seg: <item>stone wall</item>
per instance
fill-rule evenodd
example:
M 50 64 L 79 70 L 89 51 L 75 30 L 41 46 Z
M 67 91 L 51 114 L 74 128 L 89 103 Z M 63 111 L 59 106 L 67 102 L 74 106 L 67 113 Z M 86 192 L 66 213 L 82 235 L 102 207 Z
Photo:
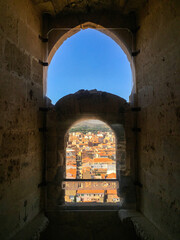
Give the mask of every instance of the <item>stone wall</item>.
M 43 105 L 43 95 L 42 82 L 43 74 L 42 67 L 38 62 L 43 56 L 43 44 L 38 37 L 41 32 L 41 16 L 37 13 L 30 0 L 9 0 L 0 2 L 0 96 L 0 109 L 1 113 L 0 122 L 0 239 L 8 239 L 23 227 L 26 223 L 30 221 L 39 213 L 41 208 L 40 197 L 41 194 L 38 185 L 41 181 L 42 155 L 42 133 L 38 133 L 41 126 L 41 114 L 38 107 Z
M 136 48 L 141 52 L 136 58 L 137 84 L 138 103 L 142 110 L 139 114 L 139 120 L 138 124 L 141 129 L 141 133 L 139 133 L 139 174 L 140 182 L 144 185 L 141 189 L 140 208 L 143 214 L 163 232 L 169 237 L 173 239 L 179 239 L 179 234 L 180 224 L 179 213 L 180 205 L 179 201 L 180 197 L 180 191 L 179 187 L 180 183 L 179 175 L 180 137 L 179 135 L 180 131 L 180 83 L 179 79 L 180 71 L 180 36 L 179 38 L 180 5 L 179 1 L 158 1 L 154 0 L 149 2 L 140 14 L 138 21 L 140 28 L 137 34 L 137 43 Z

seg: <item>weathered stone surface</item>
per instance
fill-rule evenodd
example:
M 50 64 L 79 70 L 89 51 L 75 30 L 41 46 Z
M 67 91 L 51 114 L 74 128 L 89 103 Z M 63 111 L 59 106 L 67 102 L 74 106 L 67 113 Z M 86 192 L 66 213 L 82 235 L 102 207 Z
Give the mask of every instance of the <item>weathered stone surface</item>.
M 138 140 L 139 150 L 139 168 L 140 180 L 143 185 L 141 192 L 141 203 L 140 208 L 142 212 L 148 219 L 171 239 L 179 239 L 179 211 L 180 207 L 179 202 L 180 197 L 179 186 L 180 181 L 179 174 L 179 164 L 180 148 L 179 144 L 180 140 L 180 125 L 176 114 L 176 110 L 180 103 L 180 87 L 178 82 L 180 59 L 178 52 L 180 40 L 177 36 L 177 29 L 179 25 L 177 16 L 179 13 L 179 4 L 177 1 L 165 4 L 161 2 L 152 1 L 151 4 L 147 4 L 147 8 L 148 13 L 141 12 L 138 21 L 141 27 L 137 34 L 137 43 L 136 48 L 142 50 L 136 59 L 138 98 L 138 102 L 142 110 L 139 114 L 139 124 L 142 130 Z M 173 209 L 169 208 L 172 204 Z
M 145 4 L 145 0 L 137 1 L 129 1 L 128 3 L 122 0 L 118 1 L 104 0 L 99 1 L 95 0 L 86 1 L 84 0 L 80 1 L 76 0 L 72 2 L 67 2 L 66 0 L 56 1 L 55 4 L 52 0 L 47 2 L 46 0 L 41 1 L 37 0 L 34 0 L 35 5 L 43 12 L 45 11 L 50 13 L 52 14 L 65 13 L 69 12 L 73 14 L 75 12 L 86 13 L 90 12 L 94 12 L 98 10 L 110 10 L 108 9 L 119 11 L 126 13 L 133 11 L 131 10 L 136 11 L 140 8 Z
M 32 81 L 37 83 L 42 86 L 43 82 L 43 71 L 42 67 L 43 68 L 41 64 L 39 64 L 39 62 L 37 60 L 33 59 L 32 62 Z
M 151 239 L 158 240 L 164 240 L 165 238 L 168 240 L 169 238 L 162 233 L 149 221 L 140 213 L 136 211 L 126 210 L 127 209 L 123 209 L 118 212 L 119 216 L 122 222 L 132 222 L 135 228 L 135 230 L 138 236 L 142 239 L 151 240 Z
M 30 54 L 31 54 L 38 59 L 42 59 L 43 54 L 42 53 L 42 43 L 39 38 L 39 31 L 34 32 L 33 28 L 29 26 L 27 26 L 26 22 L 22 21 L 20 21 L 19 24 L 19 42 L 21 46 L 21 48 L 25 50 Z
M 19 155 L 27 153 L 28 139 L 28 138 L 27 134 L 22 132 L 23 133 L 17 132 L 19 133 L 10 132 L 5 134 L 4 134 L 2 139 L 1 150 L 1 156 L 2 158 L 5 157 L 19 156 Z
M 73 94 L 71 94 L 66 96 L 59 100 L 56 104 L 56 108 L 58 112 L 60 117 L 63 118 L 64 114 L 69 115 L 91 114 L 98 115 L 105 115 L 109 114 L 119 113 L 119 117 L 121 117 L 121 114 L 124 114 L 125 110 L 128 109 L 128 105 L 126 101 L 123 99 L 115 95 L 95 90 L 87 91 L 89 90 L 81 90 Z M 118 115 L 114 117 L 118 118 Z
M 0 25 L 0 80 L 1 84 L 0 91 L 0 107 L 1 111 L 0 124 L 0 213 L 0 239 L 9 239 L 27 223 L 33 219 L 40 212 L 41 208 L 40 190 L 37 185 L 41 182 L 42 174 L 42 135 L 37 129 L 42 126 L 42 117 L 38 115 L 40 106 L 42 106 L 43 96 L 43 89 L 37 81 L 37 77 L 32 76 L 35 74 L 42 78 L 42 73 L 43 69 L 34 64 L 33 59 L 41 58 L 43 54 L 42 43 L 38 37 L 41 32 L 40 28 L 41 24 L 41 19 L 39 14 L 34 8 L 30 0 L 23 1 L 19 0 L 17 1 L 1 1 L 0 6 L 0 14 L 1 18 Z M 32 99 L 30 99 L 29 91 L 32 89 L 33 93 Z M 27 202 L 26 211 L 23 203 Z M 33 88 L 28 87 L 33 83 Z M 23 34 L 23 28 L 25 31 Z
M 40 235 L 45 229 L 47 226 L 49 222 L 48 218 L 41 213 L 32 221 L 26 226 L 25 226 L 23 230 L 14 237 L 13 240 L 26 239 L 30 239 L 34 240 L 39 239 Z
M 5 50 L 5 60 L 7 64 L 6 67 L 7 71 L 11 71 L 18 75 L 20 77 L 24 77 L 25 79 L 29 79 L 30 77 L 30 56 L 22 52 L 13 44 L 12 44 L 8 41 L 6 41 Z
M 118 217 L 117 211 L 64 211 L 58 212 L 48 212 L 47 214 L 50 221 L 48 228 L 41 235 L 40 239 L 45 240 L 51 238 L 55 240 L 60 238 L 64 240 L 66 239 L 71 240 L 75 239 L 86 240 L 94 239 L 95 240 L 101 240 L 106 239 L 108 240 L 115 239 L 119 236 L 125 240 L 133 239 L 136 240 L 140 238 L 136 235 L 133 226 L 130 222 L 126 223 L 122 223 Z

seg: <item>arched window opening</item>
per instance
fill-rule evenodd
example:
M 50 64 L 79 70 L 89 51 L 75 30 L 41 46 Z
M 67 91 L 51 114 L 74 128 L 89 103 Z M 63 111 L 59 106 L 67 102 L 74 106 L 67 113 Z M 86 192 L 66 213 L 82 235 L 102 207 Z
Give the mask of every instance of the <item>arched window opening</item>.
M 71 204 L 114 204 L 119 205 L 121 201 L 118 191 L 119 185 L 118 173 L 120 164 L 124 164 L 124 159 L 116 159 L 119 158 L 125 158 L 125 149 L 123 145 L 124 141 L 124 131 L 118 139 L 121 141 L 121 155 L 117 146 L 117 140 L 114 131 L 106 124 L 101 121 L 92 119 L 79 122 L 70 128 L 66 136 L 67 142 L 66 151 L 65 180 L 63 183 L 63 187 L 65 191 L 64 201 L 66 205 Z
M 87 28 L 89 29 L 81 30 L 73 35 L 65 40 L 64 40 L 52 59 L 48 69 L 47 90 L 47 96 L 51 99 L 53 104 L 54 104 L 61 98 L 66 95 L 76 92 L 81 89 L 85 89 L 89 90 L 94 89 L 111 93 L 120 96 L 128 101 L 132 88 L 132 73 L 130 63 L 127 58 L 127 56 L 118 44 L 110 37 L 98 30 Z

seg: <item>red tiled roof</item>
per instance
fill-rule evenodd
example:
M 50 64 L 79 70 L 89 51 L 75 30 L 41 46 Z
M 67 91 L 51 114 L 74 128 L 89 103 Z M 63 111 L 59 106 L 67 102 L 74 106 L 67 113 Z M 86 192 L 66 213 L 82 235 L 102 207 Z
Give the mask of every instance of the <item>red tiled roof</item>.
M 72 175 L 76 174 L 76 169 L 69 168 L 71 169 L 67 169 L 66 172 L 67 173 L 74 174 Z
M 117 190 L 115 189 L 112 190 L 112 189 L 108 190 L 107 189 L 107 194 L 112 195 L 117 195 Z
M 107 168 L 93 168 L 97 171 L 100 172 L 104 171 L 102 172 L 107 172 Z
M 105 178 L 110 179 L 116 178 L 116 173 L 111 173 L 110 175 L 109 173 L 107 177 Z
M 104 193 L 104 190 L 100 190 L 95 189 L 91 190 L 78 190 L 77 193 L 80 194 L 93 194 Z
M 94 158 L 94 162 L 96 163 L 100 162 L 103 163 L 110 162 L 108 163 L 113 162 L 113 160 L 108 158 Z

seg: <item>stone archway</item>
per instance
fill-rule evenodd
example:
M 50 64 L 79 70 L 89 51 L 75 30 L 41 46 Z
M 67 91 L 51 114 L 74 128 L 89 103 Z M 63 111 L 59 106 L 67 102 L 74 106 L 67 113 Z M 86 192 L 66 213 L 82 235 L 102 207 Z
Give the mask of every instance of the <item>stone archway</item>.
M 117 43 L 126 55 L 131 67 L 133 84 L 132 83 L 132 88 L 130 100 L 133 105 L 134 99 L 134 95 L 136 92 L 136 81 L 135 64 L 133 56 L 133 52 L 135 51 L 134 46 L 134 35 L 133 33 L 136 28 L 134 24 L 134 19 L 130 17 L 126 18 L 123 16 L 114 16 L 116 20 L 112 20 L 112 16 L 109 16 L 108 21 L 103 18 L 100 13 L 100 16 L 92 17 L 88 15 L 86 16 L 71 16 L 67 15 L 62 18 L 59 16 L 52 18 L 48 16 L 46 20 L 48 23 L 47 27 L 45 23 L 44 30 L 45 28 L 44 34 L 48 40 L 46 53 L 45 58 L 47 63 L 50 64 L 51 61 L 58 48 L 62 45 L 64 41 L 83 29 L 91 28 L 99 31 L 103 33 L 108 36 Z M 47 69 L 44 69 L 44 94 L 46 93 Z M 120 24 L 117 24 L 117 17 L 119 20 Z
M 124 41 L 129 41 L 129 40 L 126 36 L 126 39 L 123 39 L 123 36 L 122 38 L 123 40 L 120 39 L 120 35 L 119 38 L 113 31 L 98 24 L 91 22 L 84 22 L 86 23 L 78 24 L 80 25 L 67 29 L 69 28 L 67 28 L 65 33 L 61 33 L 63 29 L 59 28 L 50 30 L 49 34 L 52 31 L 56 31 L 59 38 L 55 43 L 51 42 L 53 43 L 49 46 L 48 53 L 49 53 L 48 58 L 48 63 L 50 63 L 54 55 L 57 50 L 63 43 L 67 38 L 69 38 L 78 32 L 89 28 L 97 30 L 103 33 L 111 38 L 120 46 L 126 55 L 130 63 L 131 63 L 132 59 L 130 50 L 130 46 L 127 45 L 129 44 Z
M 134 166 L 133 153 L 133 136 L 132 132 L 130 106 L 125 100 L 115 95 L 108 93 L 95 90 L 88 91 L 86 90 L 81 90 L 73 94 L 67 95 L 59 100 L 51 109 L 52 110 L 48 112 L 47 119 L 47 182 L 49 183 L 48 188 L 47 203 L 48 209 L 53 209 L 60 205 L 64 199 L 63 194 L 64 194 L 61 185 L 64 177 L 65 167 L 65 154 L 66 144 L 65 137 L 68 130 L 76 121 L 87 119 L 97 119 L 102 121 L 109 125 L 114 130 L 117 141 L 117 158 L 121 151 L 120 146 L 119 126 L 123 125 L 125 131 L 126 147 L 126 156 L 125 169 L 121 169 L 121 161 L 117 165 L 118 177 L 120 181 L 120 193 L 124 200 L 124 205 L 122 206 L 130 207 L 135 204 L 135 199 L 133 183 Z

